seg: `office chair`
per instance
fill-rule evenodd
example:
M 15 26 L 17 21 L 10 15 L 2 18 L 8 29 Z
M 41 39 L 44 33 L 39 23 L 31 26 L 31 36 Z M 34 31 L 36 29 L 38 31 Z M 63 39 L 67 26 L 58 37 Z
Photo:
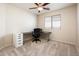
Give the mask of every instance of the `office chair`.
M 37 28 L 35 28 L 32 33 L 33 39 L 32 43 L 33 42 L 36 41 L 37 44 L 37 40 L 38 41 L 42 42 L 41 41 L 39 38 L 41 34 L 42 30 L 43 29 Z

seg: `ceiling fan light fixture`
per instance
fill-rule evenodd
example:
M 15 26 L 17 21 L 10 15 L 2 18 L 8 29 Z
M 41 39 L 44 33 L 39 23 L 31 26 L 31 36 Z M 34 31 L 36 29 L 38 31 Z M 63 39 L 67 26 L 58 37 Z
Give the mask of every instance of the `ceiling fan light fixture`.
M 41 7 L 36 8 L 40 11 L 42 11 L 44 9 Z

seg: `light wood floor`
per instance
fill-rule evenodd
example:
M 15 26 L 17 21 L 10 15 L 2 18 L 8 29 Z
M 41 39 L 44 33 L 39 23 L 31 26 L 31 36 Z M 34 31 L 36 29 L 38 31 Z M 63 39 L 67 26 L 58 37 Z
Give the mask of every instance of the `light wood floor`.
M 63 43 L 55 41 L 51 41 L 47 42 L 45 39 L 44 41 L 36 43 L 34 42 L 29 41 L 25 42 L 25 44 L 21 47 L 18 48 L 8 47 L 1 50 L 0 51 L 0 55 L 3 56 L 77 56 L 78 54 L 76 47 L 73 45 Z

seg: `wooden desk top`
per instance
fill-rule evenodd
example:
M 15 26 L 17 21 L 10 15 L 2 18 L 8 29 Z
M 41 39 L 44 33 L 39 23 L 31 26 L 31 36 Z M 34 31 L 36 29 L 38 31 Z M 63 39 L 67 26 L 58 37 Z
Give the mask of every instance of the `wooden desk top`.
M 51 34 L 51 32 L 47 32 L 43 31 L 42 33 L 47 34 Z M 32 34 L 32 32 L 25 32 L 22 34 Z

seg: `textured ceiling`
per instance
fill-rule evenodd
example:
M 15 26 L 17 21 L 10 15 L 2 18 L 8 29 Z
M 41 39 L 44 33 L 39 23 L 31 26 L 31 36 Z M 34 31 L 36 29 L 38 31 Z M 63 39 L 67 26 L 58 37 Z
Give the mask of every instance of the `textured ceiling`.
M 37 6 L 33 3 L 12 3 L 12 5 L 13 5 L 20 8 L 26 9 L 26 10 L 31 12 L 35 14 L 42 14 L 43 13 L 49 12 L 63 8 L 74 5 L 76 3 L 51 3 L 45 7 L 49 7 L 51 9 L 49 11 L 45 10 L 43 10 L 39 13 L 38 12 L 38 10 L 36 9 L 29 10 L 29 8 L 34 7 L 35 7 Z

